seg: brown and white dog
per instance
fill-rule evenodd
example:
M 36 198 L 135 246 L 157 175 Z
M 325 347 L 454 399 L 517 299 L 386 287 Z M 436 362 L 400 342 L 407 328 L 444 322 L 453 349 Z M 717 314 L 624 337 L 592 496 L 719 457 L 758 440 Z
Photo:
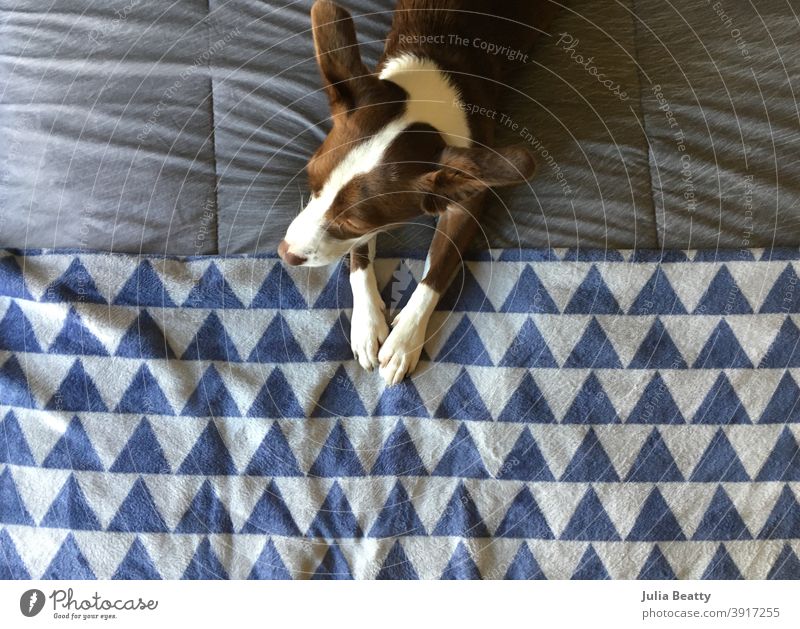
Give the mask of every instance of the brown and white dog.
M 506 69 L 516 51 L 527 50 L 553 10 L 549 1 L 510 2 L 501 0 L 398 0 L 382 59 L 373 73 L 361 61 L 353 22 L 348 12 L 331 2 L 317 1 L 311 11 L 316 56 L 330 103 L 333 125 L 329 135 L 308 163 L 307 172 L 312 195 L 308 204 L 291 223 L 279 248 L 281 258 L 292 266 L 319 266 L 333 263 L 349 252 L 353 303 L 351 342 L 354 355 L 365 370 L 378 367 L 387 384 L 397 384 L 417 367 L 430 317 L 461 263 L 463 253 L 475 236 L 489 188 L 521 184 L 534 175 L 534 158 L 524 146 L 493 148 L 495 122 L 490 115 L 468 115 L 468 111 L 496 111 Z M 377 234 L 427 213 L 439 216 L 421 281 L 389 330 L 372 265 Z

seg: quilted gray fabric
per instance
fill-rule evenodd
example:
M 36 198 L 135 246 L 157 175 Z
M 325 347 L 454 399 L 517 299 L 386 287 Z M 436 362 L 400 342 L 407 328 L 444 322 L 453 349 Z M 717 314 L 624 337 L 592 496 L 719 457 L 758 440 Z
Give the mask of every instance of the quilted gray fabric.
M 304 162 L 325 135 L 327 111 L 313 58 L 308 15 L 311 0 L 183 0 L 175 4 L 147 0 L 56 0 L 48 6 L 29 0 L 0 0 L 0 247 L 66 247 L 179 254 L 242 253 L 272 250 L 304 198 Z M 518 127 L 503 129 L 503 141 L 529 141 L 540 162 L 540 173 L 530 187 L 504 195 L 488 217 L 480 247 L 722 247 L 795 245 L 800 241 L 796 141 L 800 117 L 795 95 L 800 63 L 790 45 L 799 31 L 796 12 L 787 0 L 752 3 L 637 0 L 571 1 L 515 80 L 504 112 Z M 376 62 L 391 16 L 392 0 L 340 0 L 354 13 L 366 60 Z M 384 237 L 383 251 L 424 246 L 428 229 L 424 226 Z

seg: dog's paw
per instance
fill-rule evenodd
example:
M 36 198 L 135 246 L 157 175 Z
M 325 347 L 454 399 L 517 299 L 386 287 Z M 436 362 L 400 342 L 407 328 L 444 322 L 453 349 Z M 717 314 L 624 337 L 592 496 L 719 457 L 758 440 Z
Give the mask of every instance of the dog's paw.
M 375 303 L 370 302 L 355 304 L 352 315 L 350 336 L 351 340 L 351 348 L 355 358 L 364 369 L 369 371 L 378 366 L 378 352 L 381 345 L 389 335 L 389 329 L 385 317 L 385 307 L 382 302 Z
M 393 323 L 393 329 L 379 351 L 378 357 L 380 365 L 380 373 L 388 385 L 394 385 L 399 383 L 416 369 L 424 344 L 427 325 L 414 316 L 404 316 L 405 309 L 399 313 Z

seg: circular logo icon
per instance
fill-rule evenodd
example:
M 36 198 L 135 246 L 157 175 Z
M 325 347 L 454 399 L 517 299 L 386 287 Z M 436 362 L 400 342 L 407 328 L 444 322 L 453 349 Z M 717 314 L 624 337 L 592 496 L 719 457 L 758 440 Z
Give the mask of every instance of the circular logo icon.
M 20 609 L 22 614 L 27 617 L 32 617 L 40 613 L 44 606 L 45 602 L 45 597 L 43 591 L 36 589 L 30 589 L 23 593 L 20 599 Z

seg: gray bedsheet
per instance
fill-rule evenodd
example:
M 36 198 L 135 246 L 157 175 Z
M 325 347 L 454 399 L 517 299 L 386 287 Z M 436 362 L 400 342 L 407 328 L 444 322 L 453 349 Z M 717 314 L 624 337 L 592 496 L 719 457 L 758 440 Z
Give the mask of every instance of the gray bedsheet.
M 72 247 L 185 254 L 254 252 L 273 249 L 305 194 L 304 162 L 325 135 L 327 111 L 313 57 L 308 14 L 311 1 L 127 0 L 79 1 L 0 0 L 0 247 Z M 572 0 L 514 81 L 505 112 L 519 127 L 502 131 L 503 141 L 529 141 L 540 162 L 540 173 L 530 186 L 502 196 L 487 217 L 485 235 L 476 246 L 685 247 L 796 246 L 800 241 L 798 138 L 798 18 L 790 0 L 762 0 L 756 5 L 732 1 Z M 391 15 L 392 0 L 341 0 L 354 13 L 366 60 L 376 62 Z M 383 249 L 420 247 L 428 229 L 424 226 L 384 237 Z

